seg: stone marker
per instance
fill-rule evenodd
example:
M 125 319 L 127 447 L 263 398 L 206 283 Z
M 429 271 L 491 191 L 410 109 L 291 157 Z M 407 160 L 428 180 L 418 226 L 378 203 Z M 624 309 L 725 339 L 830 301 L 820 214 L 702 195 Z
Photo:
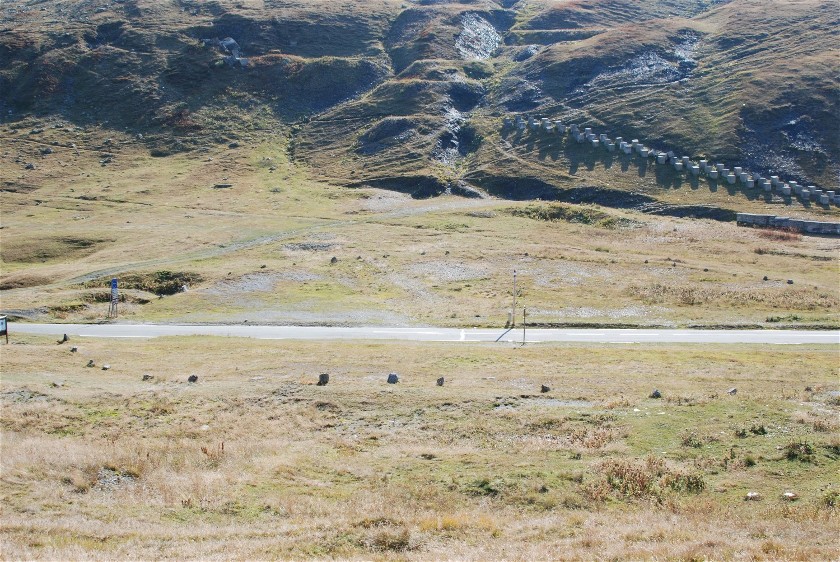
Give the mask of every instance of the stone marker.
M 390 373 L 387 378 L 387 383 L 390 384 L 396 384 L 399 382 L 399 378 L 397 374 L 395 373 Z
M 761 499 L 761 497 L 759 493 L 750 491 L 746 494 L 745 499 L 745 500 L 750 501 L 757 501 Z
M 143 381 L 149 381 L 153 379 L 154 378 L 152 375 L 148 374 L 144 374 L 142 378 Z
M 443 378 L 445 377 L 439 377 L 436 382 L 437 386 L 444 386 L 445 379 Z
M 799 499 L 799 495 L 795 493 L 796 492 L 786 491 L 782 496 L 783 499 L 789 501 L 795 501 Z
M 541 393 L 546 393 L 550 391 L 551 390 L 548 386 L 543 384 L 542 386 L 541 384 Z
M 737 388 L 734 387 L 730 389 L 726 392 L 730 395 L 735 395 L 737 392 Z
M 90 359 L 86 366 L 90 368 L 95 367 L 95 363 L 94 360 Z
M 649 396 L 650 398 L 657 399 L 661 398 L 661 393 L 658 389 L 654 389 L 652 393 Z
M 102 366 L 102 370 L 108 370 L 110 369 L 110 365 L 108 364 L 106 364 Z
M 74 346 L 70 348 L 70 350 L 73 354 L 74 353 L 78 351 L 78 347 L 76 346 Z
M 320 374 L 319 373 L 318 383 L 317 381 L 317 386 L 325 386 L 328 384 L 329 380 L 329 374 L 324 373 Z
M 188 382 L 190 383 L 194 383 L 198 381 L 198 376 L 194 374 L 188 377 Z

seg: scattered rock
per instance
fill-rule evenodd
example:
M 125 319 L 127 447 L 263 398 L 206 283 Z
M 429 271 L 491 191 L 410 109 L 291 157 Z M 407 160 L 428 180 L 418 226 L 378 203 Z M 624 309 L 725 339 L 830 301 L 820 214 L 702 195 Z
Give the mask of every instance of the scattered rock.
M 69 338 L 65 332 L 62 339 L 58 340 L 58 342 L 57 342 L 59 345 L 69 341 Z
M 787 284 L 791 285 L 795 283 L 794 282 L 792 279 L 788 279 L 787 282 Z
M 223 189 L 232 188 L 234 184 L 226 183 L 218 183 L 213 186 L 214 189 Z
M 333 256 L 330 261 L 331 264 L 333 264 L 337 263 L 338 260 L 337 257 Z
M 652 393 L 648 396 L 651 398 L 656 399 L 660 399 L 661 397 L 661 393 L 658 389 L 654 389 Z
M 813 390 L 811 386 L 806 386 L 805 389 L 806 392 L 812 392 Z
M 546 393 L 550 391 L 551 390 L 548 386 L 543 384 L 542 386 L 541 384 L 541 390 L 540 388 L 541 393 Z
M 74 353 L 78 351 L 78 347 L 76 346 L 74 346 L 70 348 L 70 350 L 73 354 Z
M 444 386 L 445 379 L 443 378 L 445 377 L 439 377 L 436 382 L 437 386 Z
M 52 148 L 50 147 L 44 147 L 46 148 L 41 148 L 40 151 L 41 154 L 44 155 L 52 154 L 54 152 Z
M 795 492 L 787 491 L 783 493 L 782 498 L 787 501 L 795 501 L 799 499 L 799 496 Z
M 95 367 L 95 363 L 94 360 L 90 359 L 86 366 L 90 368 Z
M 149 381 L 154 379 L 154 376 L 153 376 L 149 374 L 144 374 L 142 378 L 143 381 Z
M 233 142 L 229 143 L 228 147 L 232 149 L 238 148 L 240 145 L 240 144 L 236 142 Z
M 751 491 L 747 493 L 744 499 L 747 501 L 758 501 L 761 499 L 761 495 L 759 493 Z
M 735 395 L 737 392 L 737 388 L 734 387 L 730 389 L 726 392 L 730 395 Z
M 188 382 L 191 383 L 196 383 L 198 380 L 198 376 L 194 374 L 188 377 Z
M 33 170 L 35 169 L 35 165 L 34 164 L 30 162 L 25 165 L 25 169 L 28 170 Z
M 109 364 L 105 364 L 102 366 L 102 370 L 108 370 L 110 369 L 110 365 Z
M 399 381 L 399 376 L 395 373 L 390 373 L 387 378 L 387 383 L 390 384 L 397 384 Z
M 329 374 L 323 373 L 319 375 L 319 380 L 318 378 L 317 386 L 325 386 L 328 384 L 329 380 Z
M 763 281 L 767 281 L 769 280 L 768 276 L 765 275 L 763 278 Z
M 709 270 L 708 268 L 704 268 L 703 270 L 704 272 L 708 272 Z

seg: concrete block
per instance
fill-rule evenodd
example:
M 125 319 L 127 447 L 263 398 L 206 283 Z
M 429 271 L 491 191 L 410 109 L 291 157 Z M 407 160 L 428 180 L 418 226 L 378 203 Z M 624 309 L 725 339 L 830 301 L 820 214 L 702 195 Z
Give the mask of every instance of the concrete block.
M 663 153 L 659 153 L 657 156 L 656 160 L 658 164 L 665 164 L 667 159 L 667 154 Z
M 554 126 L 555 131 L 559 134 L 565 134 L 567 128 L 565 124 L 558 120 L 559 121 L 555 121 Z
M 590 140 L 591 145 L 593 148 L 597 148 L 599 146 L 600 142 L 598 139 L 594 139 L 594 138 Z
M 579 126 L 576 124 L 572 124 L 570 127 L 570 129 L 571 133 L 575 134 L 579 132 Z
M 791 190 L 790 186 L 787 186 L 787 185 L 782 187 L 782 195 L 789 197 L 791 194 Z
M 683 166 L 682 162 L 678 161 L 677 161 L 673 163 L 674 170 L 678 171 L 678 172 L 683 170 Z
M 617 138 L 616 136 L 615 143 L 618 145 L 620 145 L 623 140 L 623 137 L 619 136 Z
M 819 196 L 819 203 L 823 205 L 827 205 L 830 203 L 830 199 L 828 195 L 824 193 Z
M 726 175 L 726 179 L 728 184 L 733 185 L 735 184 L 736 179 L 735 175 L 730 173 L 731 174 Z
M 774 186 L 778 185 L 780 183 L 779 178 L 778 176 L 774 175 L 772 176 L 770 176 L 771 184 Z
M 688 169 L 690 162 L 690 158 L 687 156 L 683 156 L 681 159 L 684 167 L 687 169 Z
M 545 130 L 550 130 L 551 128 L 551 123 L 549 119 L 547 118 L 542 118 L 540 121 L 541 128 Z
M 692 165 L 691 168 L 691 172 L 694 177 L 699 176 L 700 172 L 700 167 L 697 165 Z
M 742 183 L 746 183 L 748 179 L 748 174 L 745 172 L 741 172 L 737 175 L 739 175 L 739 179 Z
M 614 152 L 616 148 L 616 147 L 615 143 L 609 142 L 611 143 L 607 143 L 606 146 L 609 152 Z
M 748 189 L 752 189 L 755 187 L 755 183 L 753 179 L 750 179 L 746 180 L 745 184 Z
M 669 151 L 666 153 L 669 159 L 670 159 L 674 158 L 675 154 L 673 151 Z
M 514 125 L 513 124 L 510 118 L 506 117 L 503 120 L 503 127 L 504 129 L 508 129 L 512 127 Z
M 647 159 L 649 151 L 647 148 L 641 148 L 639 152 L 640 156 Z
M 599 135 L 599 140 L 602 144 L 603 143 L 607 142 L 607 135 L 602 133 L 602 134 Z
M 626 154 L 628 155 L 632 153 L 632 148 L 628 145 L 625 144 L 624 148 L 622 149 L 624 154 Z
M 738 166 L 734 167 L 734 172 L 736 175 L 740 175 L 743 171 L 742 167 Z
M 717 179 L 719 174 L 717 170 L 715 169 L 708 169 L 707 174 L 708 178 L 715 180 Z
M 804 200 L 809 200 L 810 198 L 811 192 L 807 189 L 802 189 L 800 193 L 800 197 Z
M 702 171 L 705 172 L 707 168 L 708 164 L 708 161 L 706 160 L 700 160 L 699 165 Z
M 716 163 L 715 166 L 716 170 L 720 173 L 722 173 L 722 172 L 725 167 L 725 165 L 721 163 Z
M 762 187 L 766 192 L 770 192 L 772 189 L 772 185 L 770 180 L 762 180 Z

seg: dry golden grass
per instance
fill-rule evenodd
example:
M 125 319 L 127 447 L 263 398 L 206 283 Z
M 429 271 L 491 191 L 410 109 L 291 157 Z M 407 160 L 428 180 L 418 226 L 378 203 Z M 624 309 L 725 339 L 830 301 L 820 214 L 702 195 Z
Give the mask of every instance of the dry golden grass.
M 46 338 L 26 337 L 2 347 L 3 375 L 0 385 L 2 547 L 3 559 L 265 559 L 269 558 L 414 559 L 598 559 L 827 559 L 836 555 L 836 475 L 840 454 L 835 434 L 813 424 L 838 414 L 836 352 L 832 346 L 785 347 L 658 345 L 543 345 L 520 348 L 503 345 L 266 342 L 210 338 L 168 338 L 146 341 L 109 341 L 75 337 L 76 354 Z M 89 358 L 112 365 L 108 371 L 83 367 Z M 384 375 L 396 369 L 401 383 L 387 386 Z M 332 374 L 328 386 L 315 386 L 320 371 Z M 762 501 L 744 502 L 746 491 L 759 491 Z M 646 398 L 655 385 L 666 400 Z M 785 491 L 798 493 L 797 502 L 781 499 Z M 444 388 L 434 385 L 438 375 L 447 378 Z M 196 384 L 185 382 L 191 373 L 200 376 Z M 540 383 L 554 389 L 540 395 Z M 685 437 L 693 431 L 700 446 Z

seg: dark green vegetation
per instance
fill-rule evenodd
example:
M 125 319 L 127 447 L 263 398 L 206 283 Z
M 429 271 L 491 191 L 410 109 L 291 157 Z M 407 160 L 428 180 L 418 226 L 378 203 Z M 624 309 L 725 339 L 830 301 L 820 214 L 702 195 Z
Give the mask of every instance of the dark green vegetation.
M 837 81 L 838 13 L 832 2 L 662 0 L 640 3 L 611 0 L 554 3 L 541 0 L 479 0 L 456 2 L 400 2 L 389 0 L 357 0 L 343 3 L 290 1 L 200 2 L 195 0 L 66 2 L 5 2 L 0 17 L 0 108 L 9 133 L 25 115 L 57 116 L 73 124 L 139 135 L 151 153 L 158 156 L 236 140 L 259 129 L 290 138 L 289 154 L 318 171 L 322 179 L 344 185 L 372 185 L 428 197 L 450 189 L 462 194 L 476 194 L 475 188 L 509 198 L 560 198 L 562 190 L 586 185 L 647 192 L 657 199 L 679 187 L 670 176 L 626 174 L 569 148 L 535 139 L 499 138 L 501 117 L 512 112 L 529 112 L 577 122 L 609 135 L 641 138 L 650 145 L 725 162 L 833 189 L 837 182 L 840 129 Z M 227 37 L 237 40 L 245 66 L 203 40 Z M 634 205 L 616 196 L 613 205 Z

